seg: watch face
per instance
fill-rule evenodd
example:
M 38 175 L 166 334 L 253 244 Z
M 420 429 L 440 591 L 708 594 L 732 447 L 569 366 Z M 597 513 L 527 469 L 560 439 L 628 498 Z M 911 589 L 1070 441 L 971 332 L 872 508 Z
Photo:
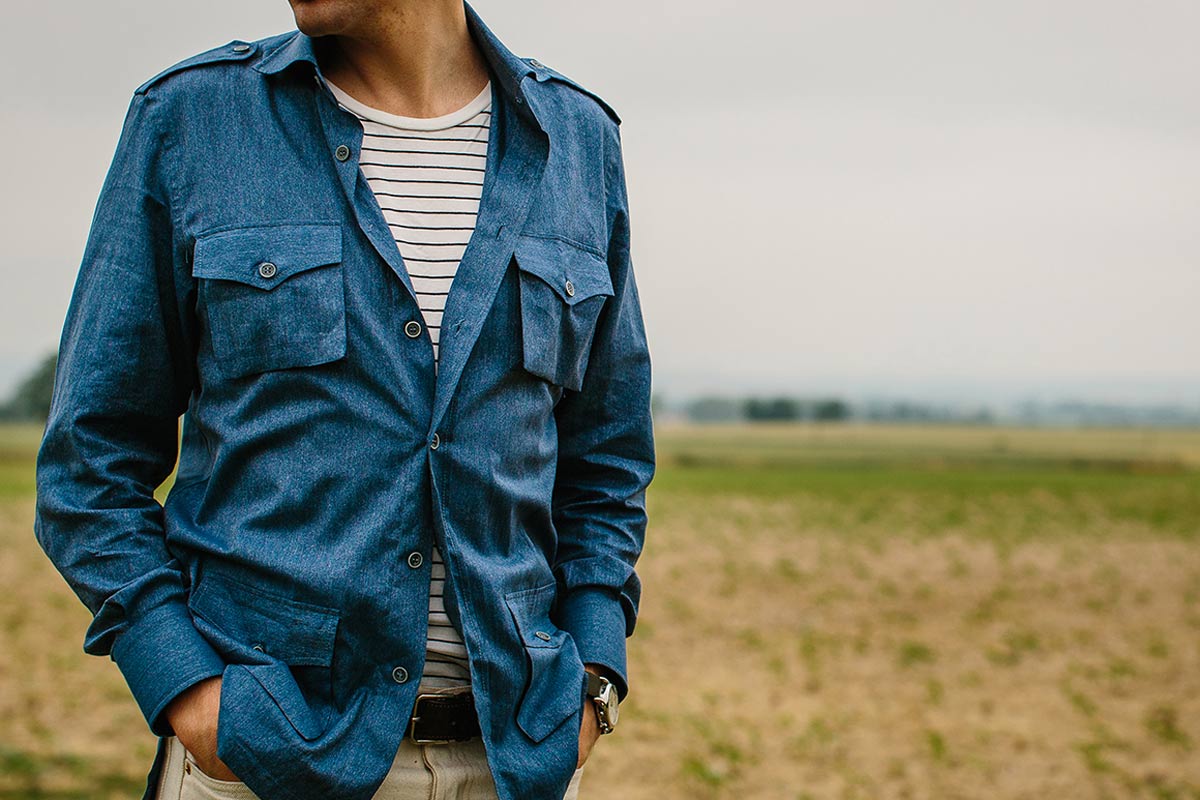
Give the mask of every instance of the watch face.
M 607 714 L 610 726 L 615 726 L 617 724 L 619 711 L 618 706 L 618 697 L 615 688 L 610 686 L 607 692 Z
M 608 724 L 610 730 L 616 726 L 618 719 L 619 708 L 618 707 L 618 696 L 615 687 L 606 682 L 603 687 L 598 698 L 603 708 L 604 716 Z

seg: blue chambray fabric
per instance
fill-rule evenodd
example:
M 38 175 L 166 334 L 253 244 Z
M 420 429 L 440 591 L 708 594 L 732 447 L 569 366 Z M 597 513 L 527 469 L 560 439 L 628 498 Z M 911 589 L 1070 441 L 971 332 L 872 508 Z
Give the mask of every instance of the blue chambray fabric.
M 629 252 L 629 215 L 617 115 L 601 98 L 537 61 L 514 56 L 464 2 L 469 27 L 492 72 L 495 114 L 478 221 L 447 300 L 437 374 L 428 334 L 405 336 L 405 322 L 421 319 L 400 253 L 358 165 L 362 126 L 321 84 L 313 40 L 297 31 L 211 49 L 174 65 L 137 87 L 97 206 L 62 338 L 52 409 L 38 458 L 36 538 L 94 616 L 83 649 L 115 659 L 155 734 L 171 734 L 162 710 L 183 688 L 222 675 L 217 754 L 260 796 L 274 800 L 364 800 L 382 781 L 407 726 L 424 660 L 431 546 L 437 542 L 447 563 L 448 611 L 464 634 L 489 763 L 502 799 L 561 798 L 574 771 L 587 661 L 613 669 L 622 698 L 628 692 L 625 647 L 637 615 L 641 587 L 635 568 L 646 529 L 644 494 L 654 472 L 648 347 Z M 161 508 L 152 494 L 177 463 L 177 480 Z

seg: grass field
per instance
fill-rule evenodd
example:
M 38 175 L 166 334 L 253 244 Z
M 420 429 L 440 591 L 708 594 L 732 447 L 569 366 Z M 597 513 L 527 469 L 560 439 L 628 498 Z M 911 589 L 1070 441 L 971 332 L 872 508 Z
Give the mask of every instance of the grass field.
M 639 570 L 643 583 L 641 614 L 630 648 L 630 689 L 618 734 L 600 740 L 584 774 L 581 797 L 601 798 L 1145 798 L 1200 800 L 1200 431 L 1044 430 L 925 426 L 658 427 L 660 468 L 649 497 L 651 524 Z M 40 551 L 32 535 L 32 460 L 37 430 L 0 430 L 0 619 L 0 798 L 138 798 L 155 745 L 114 664 L 80 651 L 88 614 Z

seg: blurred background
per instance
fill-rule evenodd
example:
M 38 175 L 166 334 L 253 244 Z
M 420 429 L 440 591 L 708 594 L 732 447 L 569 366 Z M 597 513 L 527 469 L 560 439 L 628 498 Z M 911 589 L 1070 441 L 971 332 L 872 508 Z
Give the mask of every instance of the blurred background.
M 581 794 L 630 798 L 1200 798 L 1200 138 L 1200 4 L 1179 0 L 932 3 L 927 0 L 824 3 L 620 0 L 599 4 L 475 1 L 478 13 L 515 54 L 534 57 L 602 95 L 620 114 L 630 200 L 633 258 L 652 350 L 659 471 L 651 490 L 641 615 L 630 645 L 630 687 L 619 733 L 596 746 Z M 33 467 L 59 334 L 95 204 L 134 86 L 183 57 L 235 39 L 251 40 L 293 28 L 288 3 L 80 1 L 14 5 L 0 62 L 9 78 L 0 140 L 10 154 L 0 205 L 0 620 L 0 798 L 138 797 L 156 745 L 114 664 L 81 652 L 89 615 L 39 549 L 32 533 Z

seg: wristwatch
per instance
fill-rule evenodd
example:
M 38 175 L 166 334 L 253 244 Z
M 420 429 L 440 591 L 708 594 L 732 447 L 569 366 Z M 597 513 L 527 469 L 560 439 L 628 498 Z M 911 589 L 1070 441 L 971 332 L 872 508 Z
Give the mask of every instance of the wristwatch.
M 614 685 L 607 679 L 589 671 L 587 675 L 587 684 L 586 693 L 596 706 L 601 734 L 607 734 L 613 732 L 618 720 L 618 694 Z

